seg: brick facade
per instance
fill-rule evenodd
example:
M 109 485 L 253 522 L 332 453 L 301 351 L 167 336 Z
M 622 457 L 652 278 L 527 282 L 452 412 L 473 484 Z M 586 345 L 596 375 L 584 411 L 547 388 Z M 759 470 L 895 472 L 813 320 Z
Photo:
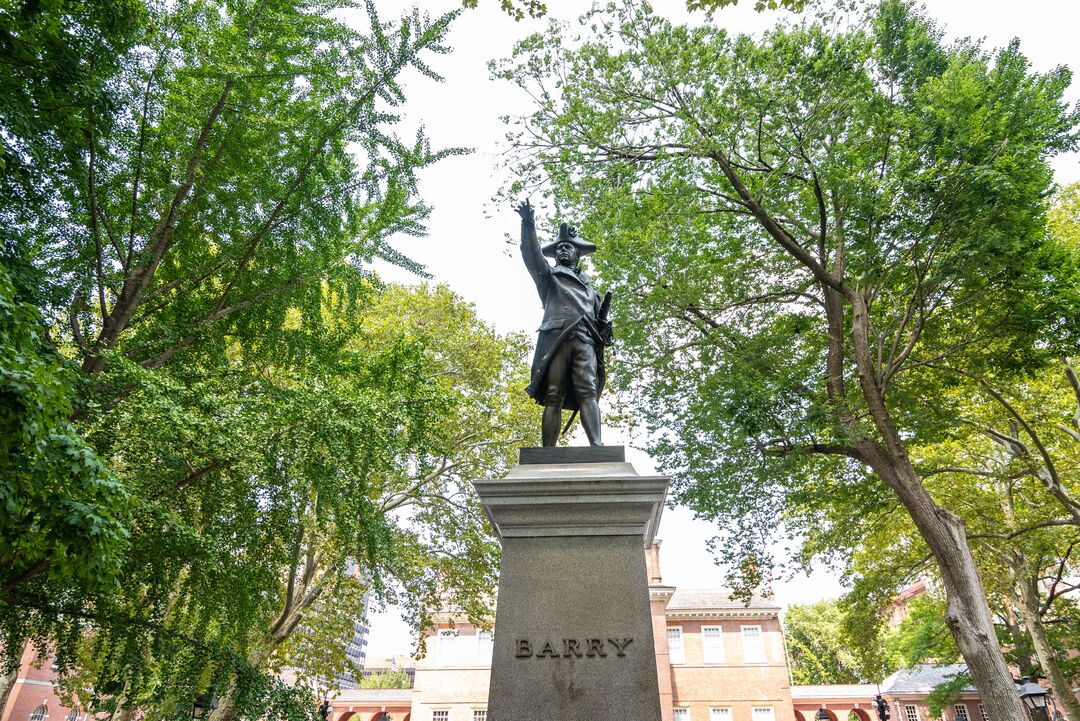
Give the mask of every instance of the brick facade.
M 3 714 L 3 720 L 34 721 L 84 721 L 86 715 L 80 709 L 72 709 L 61 700 L 54 683 L 55 675 L 52 666 L 52 658 L 50 654 L 41 654 L 29 644 L 23 653 L 21 666 Z M 44 705 L 44 717 L 34 713 Z
M 952 667 L 927 667 L 899 672 L 879 686 L 867 685 L 791 687 L 780 619 L 780 608 L 767 598 L 755 597 L 748 606 L 733 600 L 721 589 L 682 589 L 662 584 L 657 544 L 646 551 L 652 621 L 662 714 L 660 721 L 812 721 L 822 709 L 831 721 L 878 721 L 871 702 L 879 690 L 889 704 L 892 721 L 931 721 L 924 698 Z M 435 616 L 436 627 L 427 640 L 428 654 L 416 663 L 413 688 L 331 691 L 331 721 L 385 721 L 384 713 L 394 721 L 485 721 L 492 650 L 491 633 L 473 626 L 455 613 L 443 612 Z M 64 706 L 55 690 L 50 659 L 41 659 L 35 651 L 28 650 L 1 721 L 89 721 L 82 712 Z M 943 712 L 943 721 L 986 721 L 973 688 Z M 44 705 L 45 718 L 34 718 L 35 710 Z

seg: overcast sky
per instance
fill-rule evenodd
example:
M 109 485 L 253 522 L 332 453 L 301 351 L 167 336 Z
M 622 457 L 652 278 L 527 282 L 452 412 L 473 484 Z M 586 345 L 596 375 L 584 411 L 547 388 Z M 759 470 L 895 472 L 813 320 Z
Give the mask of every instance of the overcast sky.
M 476 306 L 479 316 L 502 331 L 533 332 L 542 313 L 532 283 L 513 247 L 505 242 L 507 232 L 516 239 L 519 219 L 509 208 L 493 207 L 490 201 L 500 184 L 496 169 L 505 131 L 499 116 L 528 111 L 527 99 L 507 84 L 488 79 L 487 60 L 509 56 L 514 41 L 546 27 L 547 20 L 526 20 L 516 24 L 499 10 L 499 0 L 480 0 L 478 9 L 465 11 L 453 25 L 449 39 L 454 52 L 431 62 L 447 81 L 441 85 L 419 76 L 407 79 L 405 113 L 410 124 L 422 121 L 435 147 L 464 146 L 476 150 L 469 156 L 448 158 L 423 173 L 421 195 L 433 207 L 428 238 L 399 240 L 396 248 L 427 266 L 437 282 L 445 283 Z M 1076 33 L 1080 23 L 1080 0 L 929 0 L 925 6 L 950 37 L 984 37 L 988 47 L 1003 46 L 1016 36 L 1035 70 L 1044 71 L 1063 64 L 1080 71 L 1080 45 Z M 660 528 L 664 582 L 685 587 L 722 586 L 722 577 L 703 545 L 713 533 L 709 523 L 694 520 L 688 511 L 666 509 Z M 373 614 L 367 664 L 374 667 L 386 656 L 410 652 L 414 643 L 395 609 Z M 778 580 L 773 587 L 781 604 L 803 603 L 839 595 L 843 589 L 824 569 L 809 579 Z M 734 32 L 756 33 L 772 25 L 783 12 L 752 12 L 753 0 L 742 0 L 741 6 L 717 12 L 712 21 Z M 582 0 L 548 0 L 550 16 L 570 22 L 592 5 Z M 703 14 L 687 14 L 683 0 L 652 2 L 655 9 L 680 22 L 705 22 Z M 1054 160 L 1056 178 L 1061 184 L 1080 180 L 1080 158 L 1073 154 Z M 425 0 L 420 6 L 433 14 L 461 6 L 459 0 Z M 383 18 L 392 18 L 404 4 L 399 0 L 376 0 Z M 416 279 L 393 268 L 379 267 L 384 278 L 415 283 Z M 630 458 L 641 473 L 654 471 L 649 459 L 637 451 Z M 1080 99 L 1080 83 L 1075 80 L 1067 95 L 1071 104 Z M 540 204 L 537 224 L 552 220 Z

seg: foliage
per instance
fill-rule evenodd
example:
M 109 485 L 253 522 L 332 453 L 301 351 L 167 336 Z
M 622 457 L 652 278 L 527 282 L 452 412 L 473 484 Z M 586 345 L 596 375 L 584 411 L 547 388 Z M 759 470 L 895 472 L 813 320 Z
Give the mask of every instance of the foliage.
M 0 54 L 6 59 L 0 77 L 0 126 L 6 131 L 0 135 L 0 185 L 9 203 L 39 200 L 34 184 L 47 172 L 44 167 L 57 155 L 64 156 L 76 151 L 84 143 L 86 127 L 102 115 L 117 111 L 114 92 L 108 81 L 138 36 L 140 26 L 146 21 L 147 10 L 139 0 L 46 0 L 34 2 L 19 1 L 5 5 L 0 26 Z
M 970 675 L 964 672 L 953 674 L 947 676 L 947 681 L 934 687 L 925 698 L 930 718 L 943 718 L 942 710 L 959 700 L 964 690 L 970 688 L 972 681 Z
M 547 14 L 547 4 L 539 0 L 500 0 L 500 5 L 501 9 L 516 21 L 520 21 L 524 19 L 526 15 L 532 18 L 540 18 Z M 466 8 L 476 8 L 478 5 L 478 0 L 462 0 L 462 6 Z
M 881 374 L 896 424 L 913 437 L 936 437 L 950 427 L 951 408 L 925 403 L 958 379 L 929 365 L 955 359 L 1007 370 L 1048 361 L 1048 350 L 1073 345 L 1076 263 L 1043 235 L 1041 211 L 1025 199 L 1042 195 L 1050 177 L 1043 155 L 1073 147 L 1075 115 L 1064 112 L 1058 99 L 1070 76 L 1065 69 L 1030 77 L 1016 45 L 990 56 L 978 46 L 943 47 L 934 27 L 897 3 L 885 3 L 864 29 L 833 36 L 816 24 L 775 30 L 758 43 L 710 27 L 678 28 L 642 11 L 587 17 L 597 34 L 616 33 L 625 47 L 588 41 L 571 51 L 559 28 L 524 41 L 496 74 L 533 90 L 540 104 L 520 138 L 522 181 L 508 189 L 514 194 L 543 181 L 559 205 L 609 240 L 595 257 L 604 280 L 623 288 L 624 379 L 639 396 L 645 422 L 659 435 L 654 450 L 674 473 L 681 499 L 729 528 L 733 547 L 762 551 L 762 537 L 779 513 L 811 532 L 831 533 L 840 516 L 818 523 L 829 498 L 851 499 L 843 520 L 867 518 L 891 506 L 859 462 L 846 461 L 842 448 L 873 430 L 860 393 L 837 394 L 859 383 L 850 348 L 830 356 L 823 284 L 761 226 L 775 219 L 777 233 L 800 243 L 815 269 L 823 264 L 874 298 L 871 337 L 882 346 Z M 760 206 L 731 194 L 728 170 Z M 720 149 L 730 149 L 733 167 L 718 163 Z M 830 375 L 829 357 L 841 362 L 842 376 Z M 850 312 L 839 332 L 851 332 Z M 558 91 L 549 78 L 564 76 Z
M 108 81 L 118 58 L 131 48 L 146 12 L 140 2 L 123 0 L 74 2 L 54 1 L 8 4 L 0 13 L 0 52 L 6 60 L 0 69 L 0 409 L 0 561 L 3 567 L 3 595 L 33 585 L 49 591 L 37 595 L 35 605 L 16 617 L 0 612 L 0 624 L 7 649 L 20 649 L 28 637 L 43 645 L 65 626 L 68 644 L 73 637 L 72 620 L 57 619 L 49 602 L 64 593 L 72 604 L 86 605 L 93 595 L 111 589 L 128 541 L 127 519 L 130 497 L 69 420 L 77 401 L 79 381 L 76 369 L 54 347 L 50 320 L 39 310 L 49 299 L 43 269 L 34 265 L 36 250 L 33 234 L 19 232 L 19 225 L 44 212 L 48 164 L 71 153 L 83 139 L 86 122 L 113 107 L 114 95 Z
M 155 502 L 145 505 L 128 577 L 133 583 L 112 601 L 141 622 L 137 633 L 109 627 L 89 636 L 71 687 L 129 687 L 121 706 L 171 708 L 189 676 L 222 689 L 219 717 L 245 716 L 260 687 L 259 672 L 292 666 L 307 685 L 351 671 L 342 651 L 365 593 L 403 605 L 413 626 L 423 626 L 442 603 L 451 602 L 477 618 L 486 616 L 497 569 L 497 548 L 467 480 L 506 471 L 517 449 L 534 431 L 527 397 L 516 391 L 525 384 L 525 339 L 501 337 L 476 319 L 473 309 L 445 288 L 372 287 L 361 305 L 327 298 L 324 308 L 325 335 L 304 335 L 304 353 L 269 364 L 260 346 L 236 349 L 232 365 L 204 378 L 207 368 L 187 368 L 186 381 L 158 389 L 164 373 L 133 369 L 131 399 L 110 413 L 108 425 L 132 429 L 121 439 L 97 429 L 94 440 L 124 443 L 103 451 L 108 458 L 123 458 L 121 478 Z M 191 646 L 176 639 L 192 639 L 215 653 L 208 671 L 200 672 Z M 300 322 L 300 313 L 291 313 L 289 327 Z
M 957 663 L 961 658 L 944 619 L 944 602 L 934 592 L 917 596 L 905 603 L 906 615 L 897 625 L 891 626 L 884 617 L 895 610 L 896 596 L 892 597 L 892 605 L 884 608 L 874 608 L 874 599 L 861 598 L 856 591 L 841 601 L 824 601 L 808 606 L 792 606 L 784 616 L 785 638 L 793 680 L 800 685 L 857 683 L 867 680 L 878 682 L 901 668 L 911 668 L 922 663 L 943 664 Z
M 385 689 L 392 688 L 399 689 L 410 688 L 411 684 L 407 673 L 403 671 L 387 671 L 387 672 L 372 674 L 359 680 L 359 687 L 367 689 Z
M 761 12 L 767 9 L 773 10 L 782 8 L 794 12 L 802 11 L 809 4 L 809 0 L 754 0 L 754 10 Z M 728 6 L 737 5 L 740 0 L 687 0 L 687 10 L 703 10 L 711 12 Z
M 192 0 L 148 6 L 46 3 L 22 8 L 20 37 L 43 41 L 18 51 L 28 61 L 4 67 L 4 88 L 41 77 L 1 108 L 6 157 L 19 160 L 21 191 L 4 193 L 3 359 L 5 458 L 18 475 L 4 488 L 8 530 L 21 534 L 1 549 L 17 577 L 0 604 L 4 647 L 17 648 L 28 637 L 54 642 L 64 684 L 86 706 L 130 719 L 138 712 L 169 718 L 187 715 L 190 697 L 214 685 L 223 701 L 219 716 L 255 716 L 277 703 L 283 715 L 310 715 L 305 700 L 271 682 L 265 671 L 286 657 L 285 643 L 320 599 L 339 610 L 366 591 L 405 605 L 415 625 L 423 624 L 444 593 L 471 613 L 484 614 L 495 568 L 495 547 L 464 478 L 504 469 L 525 406 L 509 388 L 523 377 L 524 340 L 497 336 L 446 289 L 386 289 L 367 268 L 376 257 L 424 272 L 390 245 L 391 237 L 423 234 L 428 208 L 416 195 L 416 172 L 460 149 L 432 150 L 422 133 L 403 141 L 396 130 L 407 95 L 399 77 L 408 72 L 437 79 L 427 60 L 448 50 L 442 43 L 455 14 L 432 19 L 416 11 L 388 24 L 369 4 L 363 33 L 342 20 L 354 3 L 284 0 L 232 3 Z M 86 53 L 70 69 L 83 79 L 63 80 L 52 47 L 67 44 Z M 46 100 L 66 93 L 72 107 L 63 117 L 45 112 Z
M 793 605 L 788 608 L 784 616 L 784 633 L 789 665 L 793 683 L 803 685 L 844 684 L 858 683 L 861 679 L 856 667 L 856 660 L 848 648 L 848 644 L 843 632 L 841 608 L 836 601 L 823 601 L 810 605 Z
M 511 17 L 517 21 L 523 20 L 526 16 L 533 18 L 541 18 L 547 14 L 547 4 L 538 0 L 500 0 L 501 9 Z M 760 12 L 766 9 L 775 9 L 782 8 L 795 12 L 803 10 L 808 5 L 808 0 L 754 0 L 754 6 L 756 11 Z M 737 5 L 739 0 L 686 0 L 686 6 L 689 11 L 702 10 L 710 12 L 732 5 Z M 479 0 L 462 0 L 462 6 L 466 8 L 476 8 Z
M 318 701 L 308 690 L 301 686 L 291 686 L 278 679 L 259 676 L 257 685 L 243 706 L 246 711 L 239 716 L 245 721 L 258 721 L 262 719 L 274 719 L 282 721 L 319 721 L 323 718 L 318 713 Z
M 991 53 L 969 39 L 947 45 L 934 24 L 904 2 L 887 0 L 846 26 L 843 14 L 775 29 L 757 40 L 711 27 L 676 27 L 636 5 L 594 11 L 582 19 L 583 38 L 558 27 L 524 40 L 494 73 L 530 92 L 536 106 L 513 130 L 518 152 L 508 196 L 543 187 L 563 213 L 581 219 L 582 232 L 607 239 L 595 258 L 602 279 L 622 297 L 623 381 L 635 396 L 660 463 L 672 472 L 677 498 L 719 525 L 732 567 L 767 572 L 769 538 L 779 526 L 808 540 L 805 558 L 821 553 L 840 557 L 900 501 L 937 564 L 950 599 L 947 620 L 992 715 L 1020 713 L 1004 662 L 983 642 L 992 633 L 977 569 L 959 515 L 936 501 L 913 459 L 912 448 L 946 439 L 957 424 L 953 400 L 975 393 L 980 376 L 1011 382 L 1080 348 L 1080 263 L 1072 250 L 1046 233 L 1042 199 L 1050 189 L 1049 156 L 1075 148 L 1080 110 L 1067 110 L 1061 97 L 1071 78 L 1066 68 L 1031 74 L 1017 43 Z
M 1080 250 L 1080 182 L 1076 182 L 1058 189 L 1053 198 L 1048 215 L 1048 225 L 1051 231 L 1058 239 L 1075 252 Z
M 70 422 L 75 371 L 70 364 L 53 352 L 45 338 L 46 329 L 35 306 L 18 297 L 8 270 L 0 265 L 0 479 L 0 559 L 5 593 L 46 569 L 53 582 L 77 584 L 91 590 L 107 590 L 113 582 L 129 538 L 125 525 L 129 497 Z
M 960 660 L 959 653 L 944 620 L 945 614 L 945 601 L 932 594 L 924 594 L 913 599 L 907 603 L 907 614 L 887 640 L 887 648 L 891 656 L 897 660 L 902 667 L 909 668 L 921 663 L 946 664 L 956 663 Z

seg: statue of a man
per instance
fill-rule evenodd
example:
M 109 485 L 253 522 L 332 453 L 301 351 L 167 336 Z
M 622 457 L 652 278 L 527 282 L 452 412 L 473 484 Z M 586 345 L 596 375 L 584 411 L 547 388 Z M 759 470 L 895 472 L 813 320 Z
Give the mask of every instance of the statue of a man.
M 545 447 L 554 446 L 559 435 L 562 408 L 579 411 L 583 428 L 591 445 L 601 446 L 601 425 L 598 397 L 605 383 L 603 347 L 611 343 L 611 326 L 606 317 L 606 309 L 590 278 L 580 267 L 580 258 L 596 251 L 595 245 L 580 238 L 573 227 L 562 222 L 557 238 L 541 247 L 537 239 L 533 210 L 527 200 L 514 208 L 521 217 L 521 251 L 525 264 L 535 283 L 544 309 L 544 315 L 532 364 L 530 383 L 526 391 L 544 408 L 542 420 L 542 442 Z M 544 256 L 555 258 L 555 266 L 549 265 Z

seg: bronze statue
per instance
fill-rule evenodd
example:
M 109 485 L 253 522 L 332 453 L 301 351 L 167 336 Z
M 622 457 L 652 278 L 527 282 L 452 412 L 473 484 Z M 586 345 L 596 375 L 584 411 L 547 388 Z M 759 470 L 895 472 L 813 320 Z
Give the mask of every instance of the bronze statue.
M 596 251 L 595 245 L 580 238 L 573 227 L 563 222 L 555 240 L 541 247 L 537 238 L 532 206 L 527 200 L 514 208 L 521 217 L 521 251 L 525 264 L 535 283 L 545 311 L 532 364 L 530 383 L 526 390 L 544 408 L 542 420 L 542 442 L 545 447 L 554 446 L 558 438 L 562 408 L 580 412 L 582 425 L 591 446 L 601 446 L 601 424 L 598 398 L 605 384 L 604 346 L 611 344 L 611 323 L 606 319 L 611 293 L 602 301 L 590 278 L 580 267 L 580 258 Z M 545 256 L 555 258 L 554 268 L 545 260 Z

